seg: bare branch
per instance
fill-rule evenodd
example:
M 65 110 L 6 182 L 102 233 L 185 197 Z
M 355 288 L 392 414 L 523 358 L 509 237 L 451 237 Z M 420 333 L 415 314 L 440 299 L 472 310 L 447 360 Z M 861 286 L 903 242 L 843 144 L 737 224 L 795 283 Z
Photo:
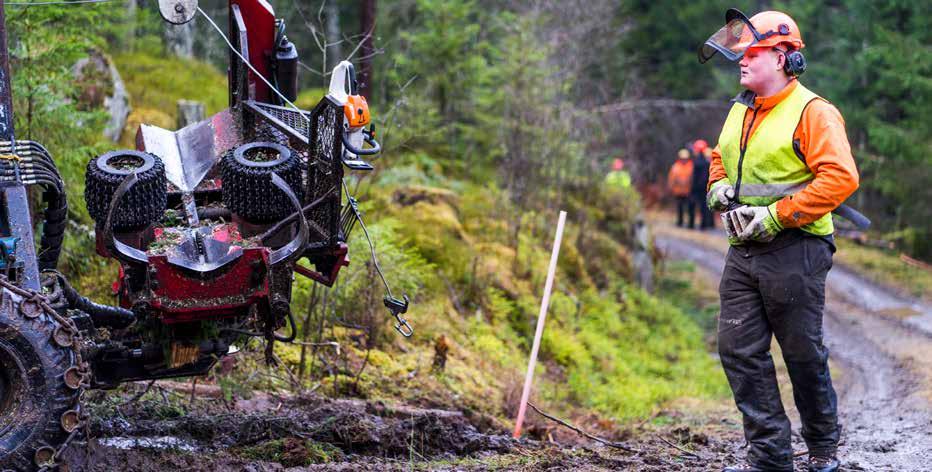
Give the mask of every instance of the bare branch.
M 552 416 L 542 411 L 532 403 L 528 401 L 527 405 L 531 407 L 537 413 L 574 431 L 583 436 L 607 446 L 634 453 L 639 453 L 642 451 L 635 449 L 633 449 L 620 443 L 607 440 L 593 435 L 565 421 Z
M 356 46 L 350 54 L 346 58 L 347 61 L 352 58 L 358 50 L 362 47 L 365 42 L 370 36 L 375 27 L 374 23 L 371 29 L 366 33 L 362 40 L 358 42 Z
M 298 61 L 298 64 L 301 66 L 306 70 L 319 76 L 324 77 L 328 76 L 331 73 L 327 72 L 321 72 L 317 70 L 312 68 L 304 63 L 305 62 Z
M 370 54 L 358 57 L 357 60 L 359 61 L 363 61 L 379 55 L 384 54 L 385 50 L 380 48 L 381 49 L 376 49 Z
M 657 438 L 668 445 L 684 453 L 685 454 L 698 459 L 702 459 L 699 455 L 693 452 L 687 450 L 673 443 L 660 435 L 656 435 Z
M 326 3 L 327 0 L 323 0 L 320 5 L 317 16 L 318 24 L 323 24 L 323 13 Z

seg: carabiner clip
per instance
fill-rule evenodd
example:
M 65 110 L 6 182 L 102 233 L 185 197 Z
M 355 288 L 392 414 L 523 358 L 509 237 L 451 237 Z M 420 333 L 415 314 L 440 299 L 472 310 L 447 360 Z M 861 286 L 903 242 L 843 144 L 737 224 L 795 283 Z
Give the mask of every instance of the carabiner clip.
M 394 327 L 402 336 L 406 338 L 410 338 L 413 334 L 413 329 L 408 323 L 406 319 L 399 314 L 396 314 L 395 317 L 398 322 Z
M 405 293 L 403 296 L 403 301 L 390 296 L 385 296 L 383 300 L 384 305 L 388 308 L 398 323 L 394 327 L 401 335 L 407 338 L 411 337 L 413 334 L 413 329 L 408 322 L 402 315 L 407 312 L 409 305 L 409 298 Z

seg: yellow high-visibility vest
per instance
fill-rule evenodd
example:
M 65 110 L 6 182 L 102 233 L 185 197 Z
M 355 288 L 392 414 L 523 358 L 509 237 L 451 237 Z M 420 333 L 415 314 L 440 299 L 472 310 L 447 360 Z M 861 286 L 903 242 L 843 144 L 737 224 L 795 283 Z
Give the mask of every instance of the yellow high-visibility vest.
M 719 138 L 719 143 L 722 161 L 729 182 L 736 186 L 740 203 L 752 206 L 767 206 L 789 195 L 795 194 L 805 188 L 814 177 L 802 156 L 797 155 L 793 145 L 793 136 L 807 105 L 812 101 L 822 98 L 798 83 L 796 88 L 767 114 L 748 139 L 742 154 L 742 144 L 745 112 L 749 109 L 745 104 L 735 103 L 729 113 Z M 806 232 L 821 236 L 833 234 L 832 214 L 828 213 L 815 221 L 800 228 Z M 739 187 L 737 186 L 739 173 L 741 177 Z

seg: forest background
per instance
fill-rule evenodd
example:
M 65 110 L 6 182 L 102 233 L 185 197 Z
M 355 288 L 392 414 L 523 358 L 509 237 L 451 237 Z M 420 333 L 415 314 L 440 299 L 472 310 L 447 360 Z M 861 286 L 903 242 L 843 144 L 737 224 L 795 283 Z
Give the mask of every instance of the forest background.
M 411 296 L 415 339 L 404 341 L 391 330 L 365 240 L 357 233 L 351 243 L 352 262 L 332 291 L 297 282 L 295 305 L 303 346 L 277 346 L 289 375 L 249 377 L 250 356 L 229 372 L 212 376 L 229 397 L 261 389 L 315 389 L 326 394 L 396 399 L 432 406 L 454 405 L 498 418 L 510 418 L 530 342 L 556 211 L 571 213 L 534 395 L 545 405 L 567 414 L 591 412 L 621 421 L 647 417 L 680 398 L 721 399 L 728 390 L 712 352 L 716 303 L 694 290 L 689 269 L 657 265 L 653 294 L 635 282 L 645 259 L 661 262 L 638 235 L 642 198 L 634 188 L 607 186 L 604 178 L 613 157 L 623 157 L 637 187 L 648 192 L 686 142 L 700 137 L 714 143 L 730 99 L 738 90 L 735 66 L 722 61 L 700 66 L 694 50 L 722 22 L 726 7 L 736 6 L 749 13 L 770 8 L 785 10 L 800 22 L 810 67 L 802 81 L 842 110 L 863 183 L 850 202 L 875 220 L 873 236 L 914 257 L 932 261 L 929 171 L 932 167 L 930 13 L 920 2 L 823 1 L 739 2 L 425 0 L 319 2 L 302 0 L 273 3 L 302 56 L 300 106 L 310 109 L 323 94 L 327 71 L 341 58 L 371 63 L 365 86 L 385 151 L 373 174 L 349 180 L 362 204 L 388 279 Z M 106 302 L 117 268 L 94 254 L 93 224 L 83 204 L 83 171 L 91 156 L 129 146 L 140 121 L 173 129 L 178 98 L 202 101 L 210 115 L 226 107 L 227 46 L 200 16 L 186 32 L 164 25 L 151 1 L 32 7 L 7 4 L 17 136 L 42 142 L 53 152 L 68 187 L 70 225 L 61 267 L 85 294 Z M 105 99 L 115 92 L 109 73 L 76 76 L 74 64 L 88 55 L 102 57 L 120 72 L 132 108 L 115 141 L 103 137 L 109 121 Z M 200 1 L 200 6 L 221 25 L 227 25 L 226 1 Z

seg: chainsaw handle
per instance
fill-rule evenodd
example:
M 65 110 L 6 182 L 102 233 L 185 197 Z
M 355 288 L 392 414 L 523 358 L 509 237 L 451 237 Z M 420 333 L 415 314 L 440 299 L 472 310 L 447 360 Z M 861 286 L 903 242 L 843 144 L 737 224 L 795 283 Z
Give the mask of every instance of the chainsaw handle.
M 340 107 L 346 103 L 350 95 L 356 95 L 358 87 L 355 68 L 351 62 L 347 61 L 342 61 L 331 71 L 331 79 L 328 90 L 327 96 L 332 98 Z
M 374 127 L 370 127 L 370 130 L 363 129 L 364 141 L 372 147 L 365 149 L 357 149 L 350 141 L 348 132 L 344 130 L 341 137 L 344 148 L 351 153 L 357 155 L 373 155 L 381 153 L 381 146 L 374 136 Z

